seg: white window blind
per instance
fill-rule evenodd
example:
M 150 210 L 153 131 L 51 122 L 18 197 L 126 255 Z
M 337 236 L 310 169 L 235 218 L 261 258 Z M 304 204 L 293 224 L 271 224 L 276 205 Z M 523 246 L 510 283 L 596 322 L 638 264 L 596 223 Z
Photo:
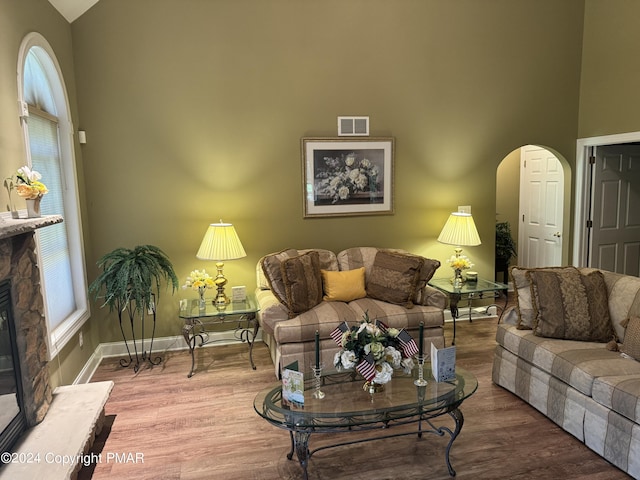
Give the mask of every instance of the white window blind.
M 49 327 L 53 330 L 76 310 L 72 273 L 70 261 L 70 251 L 65 222 L 39 230 L 40 259 L 39 260 L 44 280 L 43 290 L 46 294 L 46 308 Z M 28 122 L 29 140 L 32 168 L 42 174 L 42 181 L 50 192 L 43 196 L 41 203 L 41 211 L 43 215 L 59 214 L 65 217 L 63 196 L 64 188 L 60 157 L 58 123 L 47 115 L 41 115 L 31 107 Z

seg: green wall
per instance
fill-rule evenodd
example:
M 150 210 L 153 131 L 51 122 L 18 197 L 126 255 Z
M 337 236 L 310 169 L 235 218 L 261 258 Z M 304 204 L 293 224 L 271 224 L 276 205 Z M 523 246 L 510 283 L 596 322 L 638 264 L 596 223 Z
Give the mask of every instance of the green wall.
M 640 109 L 640 64 L 637 60 L 640 56 L 640 31 L 637 25 L 640 14 L 640 3 L 636 0 L 585 0 L 584 38 L 579 120 L 579 138 L 640 131 L 640 121 L 637 113 Z
M 552 146 L 568 158 L 574 158 L 582 36 L 583 1 L 532 1 L 334 0 L 224 0 L 210 1 L 184 0 L 103 0 L 72 24 L 81 127 L 87 131 L 88 143 L 83 147 L 89 215 L 94 258 L 118 246 L 155 243 L 169 254 L 182 281 L 191 269 L 213 266 L 194 257 L 207 224 L 220 218 L 235 224 L 249 257 L 228 263 L 225 269 L 231 284 L 255 288 L 255 263 L 263 254 L 289 247 L 341 249 L 359 245 L 399 247 L 444 261 L 453 251 L 435 240 L 449 213 L 461 205 L 471 205 L 483 245 L 465 250 L 482 276 L 493 276 L 496 167 L 513 149 L 531 142 Z M 335 136 L 337 115 L 370 115 L 372 136 L 395 136 L 395 214 L 391 216 L 303 219 L 300 137 Z M 175 315 L 177 299 L 164 298 L 159 335 L 174 335 L 181 330 Z M 106 312 L 98 312 L 103 342 L 119 338 L 112 322 L 103 322 Z
M 496 217 L 496 168 L 514 149 L 529 143 L 545 146 L 564 157 L 573 169 L 577 137 L 640 130 L 634 115 L 640 71 L 634 62 L 640 34 L 631 22 L 640 15 L 640 2 L 617 0 L 395 0 L 135 0 L 102 0 L 70 26 L 45 0 L 0 0 L 0 156 L 6 176 L 23 163 L 24 151 L 17 117 L 15 68 L 19 43 L 28 31 L 39 30 L 53 46 L 64 71 L 75 126 L 87 131 L 88 144 L 76 149 L 81 182 L 89 282 L 96 276 L 95 260 L 115 247 L 152 243 L 167 251 L 182 282 L 192 268 L 214 268 L 194 257 L 207 224 L 221 218 L 235 224 L 249 257 L 228 263 L 225 269 L 232 285 L 244 284 L 253 290 L 255 262 L 261 255 L 288 247 L 321 247 L 336 250 L 357 245 L 397 246 L 444 261 L 452 251 L 435 240 L 448 214 L 459 205 L 471 205 L 484 244 L 465 250 L 482 276 L 493 276 L 493 228 Z M 384 216 L 303 219 L 300 138 L 307 136 L 335 136 L 337 115 L 370 115 L 372 136 L 395 136 L 395 215 Z M 93 304 L 93 315 L 85 330 L 85 349 L 70 344 L 52 363 L 56 383 L 71 382 L 97 344 L 121 339 L 109 313 Z M 162 297 L 158 336 L 179 334 L 181 325 L 176 316 L 178 298 L 194 294 L 182 291 Z M 437 274 L 449 275 L 445 266 Z

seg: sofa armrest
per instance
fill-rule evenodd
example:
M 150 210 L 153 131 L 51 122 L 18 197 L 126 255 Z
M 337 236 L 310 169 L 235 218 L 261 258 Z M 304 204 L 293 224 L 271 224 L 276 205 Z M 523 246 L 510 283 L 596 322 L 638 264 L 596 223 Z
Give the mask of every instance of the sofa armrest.
M 424 306 L 434 306 L 439 308 L 443 310 L 447 307 L 448 299 L 444 293 L 437 289 L 428 285 L 426 285 L 421 291 L 420 300 L 420 304 Z

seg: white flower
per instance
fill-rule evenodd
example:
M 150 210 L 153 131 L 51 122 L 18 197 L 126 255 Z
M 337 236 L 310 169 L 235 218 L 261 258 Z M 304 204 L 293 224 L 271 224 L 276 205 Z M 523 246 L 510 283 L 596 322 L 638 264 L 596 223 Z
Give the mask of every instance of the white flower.
M 338 371 L 342 371 L 344 369 L 350 369 L 355 367 L 356 357 L 354 351 L 347 351 L 343 350 L 336 353 L 334 357 L 334 365 Z
M 376 374 L 373 380 L 373 382 L 380 384 L 384 384 L 389 382 L 391 380 L 393 372 L 393 368 L 387 362 L 383 362 L 378 364 L 376 368 Z
M 409 357 L 408 358 L 404 358 L 401 362 L 401 367 L 403 368 L 403 372 L 406 374 L 411 374 L 415 364 L 414 363 L 413 358 Z
M 25 177 L 31 182 L 41 180 L 42 176 L 38 171 L 32 170 L 27 166 L 22 167 L 18 169 L 18 174 L 19 174 Z
M 355 186 L 361 190 L 364 190 L 368 185 L 368 179 L 364 174 L 361 174 L 354 180 Z
M 356 360 L 357 360 L 354 352 L 352 351 L 343 351 L 341 357 L 341 361 L 343 368 L 348 369 L 354 368 L 356 364 Z
M 387 333 L 389 337 L 394 338 L 395 338 L 399 335 L 400 331 L 398 329 L 391 327 L 387 329 Z
M 399 369 L 401 366 L 402 354 L 392 346 L 387 346 L 384 351 L 384 357 L 387 362 L 395 369 Z
M 355 153 L 350 153 L 350 154 L 346 156 L 345 161 L 346 166 L 352 167 L 355 162 L 356 157 Z

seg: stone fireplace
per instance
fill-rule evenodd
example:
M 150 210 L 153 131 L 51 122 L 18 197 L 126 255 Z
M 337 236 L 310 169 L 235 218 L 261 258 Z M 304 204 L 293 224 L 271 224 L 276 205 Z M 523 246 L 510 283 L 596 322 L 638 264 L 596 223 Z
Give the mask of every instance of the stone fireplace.
M 42 295 L 40 289 L 40 276 L 36 254 L 34 233 L 36 229 L 62 222 L 62 216 L 48 216 L 34 219 L 14 219 L 0 216 L 0 283 L 7 281 L 10 286 L 11 309 L 17 350 L 16 355 L 19 366 L 22 395 L 22 409 L 27 428 L 40 423 L 44 418 L 50 406 L 52 399 L 48 365 L 47 332 Z

